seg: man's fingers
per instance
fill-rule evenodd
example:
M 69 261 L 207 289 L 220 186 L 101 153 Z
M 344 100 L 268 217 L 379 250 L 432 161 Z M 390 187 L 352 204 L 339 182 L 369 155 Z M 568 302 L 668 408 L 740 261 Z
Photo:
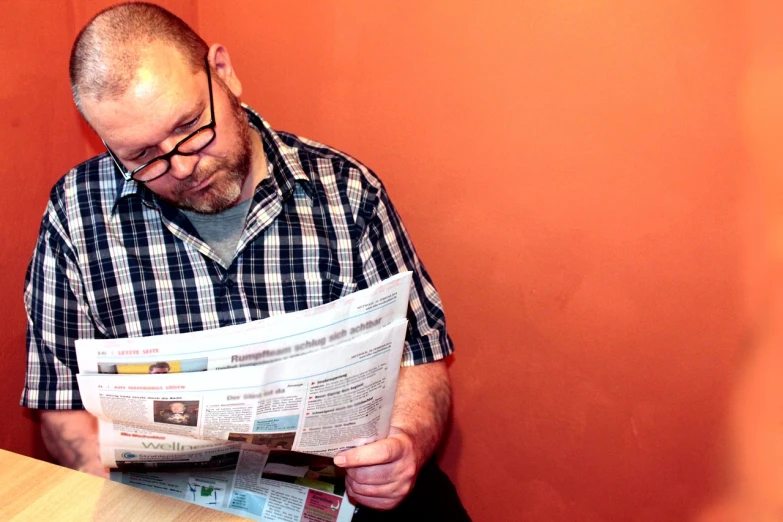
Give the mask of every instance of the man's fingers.
M 346 480 L 346 487 L 349 487 L 353 493 L 367 497 L 380 498 L 392 498 L 405 497 L 411 490 L 413 486 L 413 482 L 408 480 L 397 481 L 390 483 L 373 484 L 361 483 L 354 480 L 349 477 Z
M 401 470 L 397 463 L 363 467 L 346 468 L 346 476 L 357 483 L 372 485 L 378 485 L 390 483 L 399 480 L 398 476 Z
M 376 509 L 392 509 L 401 502 L 413 487 L 417 470 L 415 457 L 409 437 L 397 433 L 389 437 L 361 447 L 355 448 L 338 455 L 333 459 L 336 465 L 346 468 L 346 490 L 351 498 L 361 504 Z
M 400 440 L 393 438 L 386 438 L 367 445 L 352 449 L 338 455 L 334 459 L 335 465 L 346 468 L 369 466 L 391 463 L 401 458 L 404 452 L 404 446 Z
M 353 490 L 347 482 L 346 484 L 346 491 L 350 499 L 354 502 L 368 507 L 373 509 L 384 510 L 389 510 L 395 507 L 403 500 L 403 496 L 389 498 L 385 497 L 381 497 L 381 498 L 363 495 Z
M 79 471 L 107 479 L 110 478 L 110 469 L 102 466 L 102 462 L 81 467 L 77 470 Z
M 389 484 L 402 481 L 410 481 L 414 480 L 416 473 L 414 465 L 407 465 L 402 461 L 396 461 L 392 463 L 374 466 L 358 467 L 346 469 L 346 476 L 358 484 L 375 485 Z

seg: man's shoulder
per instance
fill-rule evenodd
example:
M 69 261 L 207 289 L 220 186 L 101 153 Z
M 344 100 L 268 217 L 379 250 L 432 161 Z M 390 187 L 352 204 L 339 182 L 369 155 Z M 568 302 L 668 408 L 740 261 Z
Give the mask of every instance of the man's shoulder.
M 328 180 L 335 180 L 339 186 L 352 185 L 365 191 L 376 192 L 383 189 L 383 184 L 375 173 L 363 163 L 354 157 L 336 148 L 321 142 L 292 133 L 274 128 L 251 107 L 244 105 L 251 124 L 261 132 L 268 155 L 271 151 L 285 172 L 284 177 L 293 176 L 294 181 L 306 179 L 311 183 L 317 186 Z
M 77 197 L 86 193 L 98 190 L 115 195 L 118 188 L 117 179 L 112 172 L 113 166 L 106 153 L 90 158 L 75 166 L 57 180 L 52 188 L 51 195 L 52 200 Z
M 326 175 L 333 176 L 337 179 L 357 182 L 377 190 L 383 188 L 382 182 L 372 169 L 353 156 L 336 148 L 321 142 L 291 133 L 283 131 L 276 131 L 285 146 L 296 152 L 300 163 L 311 180 L 316 181 Z
M 105 153 L 91 158 L 75 166 L 56 181 L 49 194 L 49 206 L 58 216 L 58 220 L 65 222 L 77 214 L 98 214 L 112 208 L 122 188 L 119 184 L 118 177 L 114 173 L 111 161 Z

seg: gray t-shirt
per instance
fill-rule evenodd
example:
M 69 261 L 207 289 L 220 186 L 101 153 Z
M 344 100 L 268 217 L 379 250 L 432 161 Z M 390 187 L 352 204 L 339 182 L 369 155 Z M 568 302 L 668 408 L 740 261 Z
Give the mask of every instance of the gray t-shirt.
M 204 214 L 183 210 L 203 240 L 219 255 L 222 265 L 227 269 L 231 264 L 242 232 L 244 228 L 246 218 L 252 198 L 218 214 Z

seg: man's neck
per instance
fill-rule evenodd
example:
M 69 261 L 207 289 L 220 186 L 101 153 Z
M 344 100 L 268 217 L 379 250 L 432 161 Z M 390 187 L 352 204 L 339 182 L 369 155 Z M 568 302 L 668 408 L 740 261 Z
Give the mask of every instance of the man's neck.
M 252 198 L 255 192 L 255 189 L 261 181 L 266 178 L 268 174 L 267 169 L 267 164 L 262 140 L 260 134 L 254 130 L 251 130 L 251 138 L 252 156 L 251 171 L 244 184 L 239 199 L 236 203 L 242 203 Z

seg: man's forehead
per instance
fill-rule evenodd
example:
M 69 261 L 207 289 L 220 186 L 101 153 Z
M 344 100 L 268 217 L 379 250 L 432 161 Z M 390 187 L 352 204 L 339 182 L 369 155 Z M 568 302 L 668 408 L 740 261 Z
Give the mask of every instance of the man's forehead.
M 129 87 L 132 98 L 142 100 L 146 99 L 159 93 L 164 85 L 170 87 L 177 88 L 177 83 L 170 81 L 170 71 L 167 69 L 157 69 L 147 66 L 143 66 L 138 69 L 134 78 Z
M 83 103 L 84 114 L 103 139 L 122 148 L 146 144 L 147 139 L 164 138 L 174 124 L 201 103 L 201 83 L 198 78 L 182 57 L 170 52 L 150 55 L 140 62 L 132 80 L 123 93 L 115 97 L 104 99 L 86 99 Z
M 189 91 L 194 85 L 194 74 L 191 68 L 179 52 L 172 48 L 156 46 L 143 54 L 132 80 L 125 93 L 126 102 L 153 103 L 157 98 L 164 97 L 177 98 Z

